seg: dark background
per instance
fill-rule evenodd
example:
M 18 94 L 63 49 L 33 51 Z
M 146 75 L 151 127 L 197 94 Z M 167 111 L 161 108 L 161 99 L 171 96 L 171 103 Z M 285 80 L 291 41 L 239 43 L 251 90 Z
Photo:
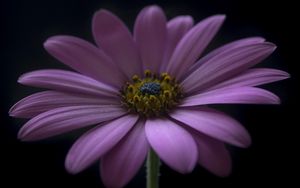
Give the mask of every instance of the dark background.
M 298 45 L 300 32 L 298 28 L 299 24 L 297 5 L 291 1 L 275 1 L 251 0 L 237 1 L 220 0 L 192 1 L 161 1 L 117 0 L 113 1 L 88 0 L 45 0 L 41 1 L 1 0 L 0 8 L 1 20 L 0 30 L 1 34 L 0 87 L 1 100 L 0 105 L 0 187 L 29 187 L 33 188 L 44 187 L 86 187 L 90 188 L 103 187 L 99 177 L 98 166 L 96 165 L 77 175 L 69 175 L 64 168 L 64 159 L 68 150 L 79 134 L 69 134 L 50 139 L 44 141 L 28 143 L 20 142 L 16 137 L 18 130 L 25 121 L 9 118 L 7 112 L 10 107 L 20 99 L 38 90 L 16 84 L 17 78 L 23 73 L 33 70 L 44 68 L 66 68 L 46 53 L 42 46 L 43 42 L 50 36 L 61 34 L 74 35 L 92 41 L 90 24 L 93 13 L 100 8 L 107 8 L 122 18 L 131 29 L 135 18 L 140 9 L 146 5 L 157 4 L 164 9 L 168 18 L 183 14 L 188 14 L 193 16 L 196 22 L 210 15 L 220 13 L 227 15 L 227 19 L 223 27 L 209 48 L 210 49 L 227 42 L 244 37 L 253 36 L 262 36 L 278 45 L 278 48 L 272 56 L 258 66 L 278 68 L 287 71 L 292 75 L 291 79 L 264 86 L 281 97 L 283 103 L 279 106 L 257 105 L 233 105 L 229 107 L 217 106 L 236 118 L 248 129 L 253 139 L 253 145 L 247 149 L 231 147 L 233 162 L 233 174 L 227 178 L 218 178 L 198 166 L 191 174 L 183 175 L 177 173 L 163 165 L 161 171 L 161 187 L 169 187 L 174 184 L 178 187 L 224 187 L 268 186 L 291 187 L 299 177 L 299 155 L 295 155 L 299 148 L 298 142 L 299 138 L 297 129 L 299 125 L 298 117 L 299 91 L 299 49 Z M 142 171 L 127 187 L 144 187 L 145 175 Z

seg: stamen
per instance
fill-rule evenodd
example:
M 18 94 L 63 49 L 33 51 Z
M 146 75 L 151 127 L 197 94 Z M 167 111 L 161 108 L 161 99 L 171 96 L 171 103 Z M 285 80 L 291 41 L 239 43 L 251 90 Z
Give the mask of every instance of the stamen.
M 139 75 L 134 75 L 132 78 L 133 82 L 136 82 L 140 80 L 138 76 Z
M 144 73 L 146 78 L 150 78 L 152 75 L 151 71 L 149 70 L 145 70 Z

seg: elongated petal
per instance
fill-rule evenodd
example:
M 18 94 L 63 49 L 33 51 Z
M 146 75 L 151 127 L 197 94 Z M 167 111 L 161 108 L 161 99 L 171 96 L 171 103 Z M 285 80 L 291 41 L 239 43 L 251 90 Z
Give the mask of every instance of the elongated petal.
M 164 59 L 160 69 L 161 72 L 165 72 L 171 56 L 178 43 L 187 32 L 188 31 L 191 29 L 194 23 L 194 21 L 192 17 L 190 16 L 177 16 L 169 21 L 167 24 L 167 38 L 166 47 L 164 55 Z
M 104 97 L 94 97 L 83 95 L 75 94 L 71 94 L 53 91 L 45 91 L 43 92 L 36 93 L 25 98 L 16 103 L 9 111 L 10 116 L 17 117 L 27 118 L 31 118 L 39 114 L 56 108 L 63 107 L 71 106 L 92 105 L 117 105 L 121 103 L 114 98 Z
M 93 163 L 110 150 L 127 134 L 137 121 L 138 117 L 133 115 L 128 115 L 112 121 L 103 125 L 100 125 L 86 133 L 77 140 L 70 150 L 66 158 L 65 165 L 66 169 L 71 173 L 75 174 L 83 170 Z
M 280 100 L 277 96 L 270 92 L 266 90 L 258 88 L 252 87 L 239 87 L 237 88 L 222 88 L 209 91 L 188 97 L 184 99 L 184 100 L 180 106 L 193 106 L 209 104 L 225 104 L 229 103 L 233 104 L 237 103 L 238 104 L 279 104 Z
M 133 39 L 131 34 L 128 29 L 119 18 L 118 18 L 110 12 L 103 9 L 97 12 L 96 12 L 93 18 L 93 34 L 97 44 L 103 51 L 111 57 L 113 61 L 117 63 L 118 67 L 126 74 L 129 79 L 136 74 L 141 76 L 142 70 L 142 66 L 141 62 L 136 45 Z
M 116 97 L 118 94 L 118 90 L 110 86 L 87 77 L 77 73 L 69 71 L 46 69 L 48 70 L 40 70 L 27 73 L 23 75 L 19 78 L 18 82 L 22 84 L 31 86 L 45 88 L 65 92 L 75 93 L 103 97 L 103 96 L 112 97 Z
M 177 46 L 172 55 L 166 71 L 172 75 L 176 75 L 176 78 L 180 80 L 182 75 L 184 74 L 193 63 L 195 63 L 209 43 L 215 35 L 224 21 L 225 17 L 224 15 L 217 15 L 205 19 L 192 28 L 180 41 Z
M 45 49 L 53 56 L 63 63 L 69 66 L 75 70 L 85 75 L 97 80 L 105 83 L 110 84 L 118 88 L 124 83 L 125 78 L 113 61 L 98 48 L 88 42 L 76 37 L 68 36 L 55 36 L 48 39 L 44 44 Z M 113 74 L 113 79 L 111 78 Z
M 235 75 L 244 71 L 250 67 L 260 62 L 271 54 L 275 49 L 275 45 L 270 43 L 265 42 L 263 43 L 258 43 L 242 46 L 228 50 L 224 50 L 224 52 L 217 55 L 205 62 L 197 69 L 186 78 L 183 80 L 182 84 L 185 89 L 185 92 L 190 93 L 194 93 L 203 89 L 230 78 Z
M 124 187 L 135 175 L 143 164 L 147 155 L 149 149 L 149 145 L 146 138 L 144 126 L 144 121 L 139 121 L 134 127 L 123 139 L 110 151 L 101 158 L 101 176 L 104 184 L 108 187 L 112 187 L 116 188 Z
M 261 37 L 248 37 L 250 38 L 245 38 L 231 42 L 220 47 L 212 51 L 203 57 L 189 68 L 189 71 L 185 74 L 188 75 L 198 68 L 205 62 L 206 62 L 217 55 L 220 54 L 224 53 L 224 51 L 226 51 L 239 48 L 239 47 L 248 45 L 261 43 L 265 42 L 265 39 Z
M 156 6 L 150 6 L 143 9 L 139 14 L 136 20 L 134 28 L 134 36 L 143 62 L 143 66 L 144 70 L 147 69 L 157 73 L 162 62 L 165 49 L 166 37 L 166 19 L 164 14 L 160 7 Z
M 218 176 L 225 177 L 229 175 L 231 173 L 232 165 L 230 154 L 223 143 L 217 140 L 210 137 L 206 136 L 203 134 L 193 134 L 193 136 L 197 144 L 199 156 L 198 157 L 198 163 L 209 171 Z
M 184 129 L 180 126 L 170 120 L 166 119 L 148 119 L 145 126 L 146 134 L 147 138 L 151 146 L 161 159 L 168 165 L 175 170 L 181 173 L 187 173 L 192 171 L 196 163 L 198 155 L 197 151 L 197 147 L 195 142 L 190 134 Z
M 26 123 L 20 130 L 18 135 L 19 139 L 26 141 L 30 141 L 44 139 L 56 135 L 71 131 L 80 128 L 99 123 L 116 118 L 126 113 L 120 106 L 104 105 L 84 105 L 82 106 L 77 106 L 63 107 L 51 110 L 41 114 L 33 118 Z
M 203 108 L 197 107 L 199 108 L 187 108 L 179 109 L 169 114 L 173 118 L 200 132 L 212 137 L 233 145 L 241 147 L 247 147 L 251 144 L 251 140 L 250 136 L 244 127 L 240 123 L 228 116 L 223 113 L 207 108 Z
M 233 78 L 220 83 L 214 86 L 209 88 L 209 90 L 212 90 L 220 88 L 231 88 L 236 87 L 253 86 L 257 86 L 285 79 L 289 78 L 290 76 L 288 73 L 280 70 L 275 69 L 263 68 L 255 68 L 247 70 L 246 71 L 234 77 Z

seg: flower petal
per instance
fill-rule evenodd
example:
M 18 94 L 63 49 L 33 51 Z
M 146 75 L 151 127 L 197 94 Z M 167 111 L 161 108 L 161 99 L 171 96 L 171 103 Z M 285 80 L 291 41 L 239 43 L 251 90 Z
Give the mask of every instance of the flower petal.
M 232 165 L 230 154 L 223 143 L 217 140 L 199 133 L 197 134 L 193 134 L 193 136 L 197 144 L 199 156 L 198 157 L 198 163 L 209 171 L 218 176 L 225 177 L 229 175 L 231 173 Z
M 187 93 L 191 94 L 209 87 L 224 80 L 228 79 L 237 74 L 244 71 L 254 65 L 258 63 L 270 55 L 275 49 L 275 45 L 267 42 L 262 43 L 258 43 L 242 46 L 228 50 L 225 50 L 202 64 L 201 66 L 189 75 L 183 80 L 182 85 L 184 89 Z
M 110 86 L 92 79 L 83 75 L 73 72 L 69 71 L 57 70 L 48 69 L 46 70 L 42 70 L 34 71 L 27 73 L 23 75 L 19 78 L 18 82 L 22 84 L 36 87 L 40 87 L 50 89 L 66 92 L 82 94 L 91 95 L 101 97 L 105 96 L 110 97 L 116 97 L 118 94 L 118 90 Z
M 138 47 L 140 52 L 141 58 L 143 62 L 143 70 L 148 69 L 156 73 L 157 73 L 162 62 L 165 49 L 166 37 L 166 18 L 163 12 L 160 7 L 156 6 L 148 6 L 141 11 L 138 16 L 135 23 L 134 30 L 134 36 Z
M 192 27 L 194 23 L 194 21 L 192 17 L 190 16 L 177 16 L 169 21 L 167 24 L 167 38 L 166 47 L 164 55 L 164 59 L 160 69 L 160 72 L 166 72 L 166 68 L 168 64 L 172 54 L 176 47 L 178 43 L 182 38 Z
M 243 86 L 256 86 L 281 80 L 289 78 L 290 76 L 288 73 L 280 70 L 275 69 L 263 68 L 254 68 L 245 71 L 238 75 L 234 77 L 233 78 L 220 83 L 209 88 L 209 90 L 212 90 L 222 88 L 245 87 Z
M 131 115 L 127 115 L 112 121 L 103 125 L 98 126 L 86 133 L 77 140 L 70 150 L 66 158 L 65 165 L 66 169 L 71 173 L 75 174 L 83 170 L 93 163 L 110 150 L 126 135 L 135 124 L 138 120 L 138 116 Z
M 196 163 L 198 155 L 197 151 L 197 147 L 195 142 L 190 134 L 184 129 L 180 126 L 173 122 L 167 119 L 150 119 L 146 121 L 145 129 L 147 138 L 151 146 L 161 159 L 168 165 L 175 170 L 181 173 L 187 173 L 192 171 Z
M 250 38 L 245 38 L 231 42 L 220 47 L 212 51 L 203 57 L 189 68 L 189 72 L 188 70 L 186 74 L 187 75 L 191 74 L 194 70 L 198 69 L 203 63 L 209 60 L 219 54 L 224 53 L 224 51 L 226 51 L 238 48 L 239 47 L 248 45 L 261 43 L 265 42 L 265 39 L 261 37 L 248 37 Z
M 192 64 L 196 62 L 196 61 L 209 43 L 215 35 L 224 21 L 225 17 L 224 15 L 216 15 L 205 19 L 199 23 L 186 33 L 184 37 L 180 41 L 174 51 L 172 55 L 166 71 L 172 75 L 176 75 L 177 80 L 181 80 L 181 76 L 185 73 Z
M 105 83 L 110 84 L 118 88 L 124 84 L 125 77 L 119 70 L 112 60 L 99 49 L 90 43 L 79 38 L 70 36 L 55 36 L 48 39 L 44 44 L 45 49 L 53 56 L 63 63 L 69 66 L 75 70 L 81 73 L 94 79 Z M 115 77 L 112 80 L 112 75 Z
M 188 108 L 178 109 L 172 113 L 169 114 L 171 117 L 202 133 L 230 144 L 241 147 L 247 147 L 251 144 L 251 140 L 250 136 L 244 127 L 238 122 L 225 114 L 209 108 L 199 107 L 197 108 Z
M 120 106 L 106 105 L 83 105 L 81 106 L 77 106 L 63 107 L 51 110 L 41 114 L 33 118 L 26 123 L 19 131 L 18 138 L 25 141 L 31 141 L 44 139 L 53 136 L 91 125 L 101 123 L 101 122 L 113 119 L 125 114 L 126 112 Z
M 270 92 L 266 90 L 258 88 L 252 87 L 239 87 L 237 88 L 222 88 L 209 91 L 195 95 L 187 97 L 184 100 L 180 106 L 193 106 L 209 104 L 236 104 L 234 103 L 241 104 L 279 104 L 280 100 L 277 96 Z
M 127 76 L 130 80 L 132 76 L 136 74 L 141 76 L 142 72 L 142 66 L 138 51 L 135 43 L 130 32 L 120 19 L 110 12 L 102 9 L 94 14 L 93 21 L 93 34 L 98 46 L 107 54 L 111 57 L 113 61 L 117 63 L 118 66 Z
M 39 92 L 22 99 L 18 102 L 11 108 L 9 112 L 10 116 L 17 117 L 27 118 L 31 118 L 39 114 L 56 108 L 70 106 L 93 105 L 99 104 L 100 105 L 117 105 L 121 103 L 114 98 L 104 97 L 94 97 L 83 95 L 75 94 L 71 94 L 53 91 L 45 91 L 43 92 Z
M 149 149 L 149 145 L 146 138 L 144 127 L 144 121 L 139 121 L 134 127 L 126 136 L 123 140 L 119 142 L 116 146 L 101 158 L 101 176 L 104 184 L 108 187 L 124 187 L 135 175 L 143 164 L 147 155 Z

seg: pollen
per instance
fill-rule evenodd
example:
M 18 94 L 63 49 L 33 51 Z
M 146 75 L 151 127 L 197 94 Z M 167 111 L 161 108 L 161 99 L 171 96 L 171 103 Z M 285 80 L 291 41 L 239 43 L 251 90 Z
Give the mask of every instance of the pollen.
M 132 76 L 132 81 L 127 83 L 123 88 L 121 92 L 122 94 L 122 104 L 128 109 L 132 112 L 148 117 L 159 116 L 164 114 L 169 111 L 179 103 L 182 96 L 182 92 L 180 87 L 177 83 L 173 77 L 166 73 L 162 73 L 158 76 L 159 75 L 153 73 L 149 70 L 144 70 L 144 76 L 140 78 L 140 77 L 136 75 Z

